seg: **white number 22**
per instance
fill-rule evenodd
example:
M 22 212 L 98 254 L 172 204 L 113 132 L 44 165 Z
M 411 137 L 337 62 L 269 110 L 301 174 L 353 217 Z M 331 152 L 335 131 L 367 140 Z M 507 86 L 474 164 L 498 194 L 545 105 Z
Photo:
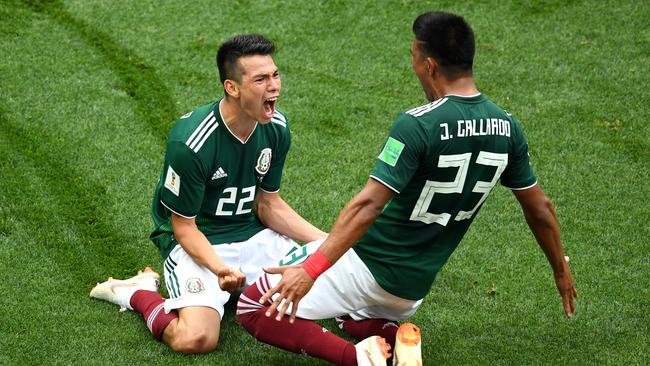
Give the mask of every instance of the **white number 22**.
M 462 153 L 464 154 L 444 155 L 440 155 L 438 163 L 438 167 L 442 168 L 451 167 L 458 167 L 458 171 L 454 180 L 450 182 L 431 181 L 427 180 L 411 215 L 409 220 L 425 222 L 426 224 L 437 223 L 445 227 L 452 216 L 448 213 L 438 213 L 436 214 L 428 212 L 429 207 L 433 198 L 434 194 L 457 194 L 462 193 L 471 159 L 472 153 Z M 457 221 L 470 219 L 485 200 L 491 190 L 506 167 L 508 162 L 508 155 L 503 153 L 496 153 L 480 151 L 475 164 L 498 167 L 491 181 L 477 181 L 472 191 L 476 193 L 483 193 L 477 204 L 469 211 L 460 211 L 454 219 Z
M 235 212 L 223 209 L 225 204 L 231 205 L 237 203 L 237 197 L 238 187 L 228 187 L 223 190 L 224 194 L 225 192 L 229 196 L 219 199 L 216 210 L 215 215 L 220 216 L 225 216 L 238 215 L 245 214 L 251 212 L 251 208 L 244 208 L 244 205 L 254 200 L 255 196 L 255 185 L 250 187 L 246 187 L 241 190 L 242 195 L 245 195 L 245 197 L 241 197 L 238 204 Z

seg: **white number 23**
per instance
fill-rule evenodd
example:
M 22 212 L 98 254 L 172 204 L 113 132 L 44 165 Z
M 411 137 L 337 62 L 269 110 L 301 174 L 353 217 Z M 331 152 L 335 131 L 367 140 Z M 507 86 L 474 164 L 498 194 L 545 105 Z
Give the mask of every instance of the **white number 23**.
M 438 163 L 438 167 L 442 168 L 453 167 L 459 167 L 454 180 L 449 182 L 431 181 L 427 180 L 411 215 L 410 220 L 423 222 L 427 224 L 436 223 L 446 226 L 451 216 L 449 213 L 438 213 L 436 214 L 428 212 L 434 194 L 458 194 L 462 193 L 471 160 L 472 153 L 462 153 L 464 154 L 444 155 L 440 155 Z M 459 211 L 455 218 L 456 221 L 470 219 L 487 197 L 489 193 L 506 167 L 508 162 L 508 154 L 480 151 L 475 164 L 497 167 L 494 175 L 491 181 L 477 181 L 472 191 L 476 193 L 483 193 L 477 204 L 469 211 Z

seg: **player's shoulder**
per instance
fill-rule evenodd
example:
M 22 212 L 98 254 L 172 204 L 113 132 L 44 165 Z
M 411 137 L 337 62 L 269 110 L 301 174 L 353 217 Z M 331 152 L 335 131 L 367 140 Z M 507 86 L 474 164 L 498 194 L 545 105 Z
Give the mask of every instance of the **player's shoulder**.
M 262 131 L 266 134 L 272 139 L 278 139 L 278 141 L 283 141 L 290 138 L 289 120 L 284 112 L 276 108 L 270 122 L 265 124 L 261 126 Z
M 169 142 L 181 142 L 185 144 L 193 150 L 198 150 L 220 125 L 221 117 L 215 111 L 218 102 L 213 102 L 201 106 L 181 116 L 174 124 L 169 134 Z
M 449 104 L 449 98 L 443 97 L 422 105 L 411 108 L 398 114 L 393 125 L 397 129 L 410 129 L 415 125 L 419 126 L 419 129 L 428 130 L 432 128 L 436 128 L 442 122 L 446 121 L 449 114 L 448 109 L 444 107 Z
M 505 119 L 512 120 L 516 120 L 512 113 L 505 109 L 500 105 L 496 102 L 490 98 L 482 94 L 481 95 L 481 103 L 486 111 L 492 116 Z
M 510 129 L 509 135 L 513 138 L 518 139 L 522 138 L 523 134 L 523 126 L 521 123 L 510 109 L 505 109 L 494 101 L 486 97 L 485 98 L 485 103 L 488 113 L 491 118 L 502 119 L 508 121 L 508 125 Z
M 427 115 L 436 114 L 434 113 L 439 112 L 444 109 L 442 107 L 449 101 L 449 97 L 443 97 L 430 102 L 410 109 L 405 111 L 401 116 L 408 118 L 407 116 L 416 117 L 421 117 Z
M 496 117 L 501 118 L 510 122 L 510 124 L 514 130 L 519 131 L 523 129 L 523 128 L 520 122 L 514 114 L 510 109 L 505 109 L 492 100 L 486 98 L 488 105 L 491 111 L 491 115 Z
M 276 108 L 276 109 L 271 120 L 271 124 L 280 127 L 284 129 L 288 129 L 289 124 L 288 126 L 289 121 L 287 116 L 285 112 L 281 110 Z
M 215 114 L 215 108 L 218 102 L 212 102 L 200 106 L 184 114 L 177 119 L 174 124 L 173 128 L 182 130 L 183 129 L 190 129 L 194 128 L 202 123 L 203 121 L 213 119 L 220 119 L 220 117 Z

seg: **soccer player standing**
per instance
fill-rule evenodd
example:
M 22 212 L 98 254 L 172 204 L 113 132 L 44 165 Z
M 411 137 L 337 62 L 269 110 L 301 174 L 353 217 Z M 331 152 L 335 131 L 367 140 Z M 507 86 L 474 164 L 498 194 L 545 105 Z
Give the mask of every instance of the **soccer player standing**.
M 237 316 L 247 330 L 260 340 L 294 352 L 302 351 L 340 365 L 378 365 L 386 362 L 381 358 L 382 336 L 395 348 L 395 363 L 401 365 L 421 365 L 419 330 L 411 324 L 405 324 L 398 330 L 394 322 L 406 319 L 415 312 L 428 292 L 437 273 L 457 247 L 496 182 L 511 189 L 523 210 L 526 221 L 550 263 L 566 316 L 573 316 L 577 294 L 570 270 L 565 260 L 554 208 L 538 184 L 528 157 L 528 145 L 518 121 L 479 92 L 473 78 L 472 69 L 475 46 L 473 31 L 462 17 L 443 12 L 429 12 L 419 16 L 412 25 L 415 37 L 411 47 L 413 69 L 430 103 L 409 110 L 397 116 L 366 185 L 342 210 L 328 238 L 318 247 L 318 243 L 311 243 L 288 256 L 280 263 L 293 265 L 269 269 L 258 281 L 243 292 Z M 355 346 L 321 329 L 311 320 L 340 317 L 340 327 L 358 340 L 370 337 Z
M 290 144 L 290 135 L 287 117 L 275 107 L 282 87 L 279 72 L 273 60 L 274 45 L 261 35 L 240 35 L 221 44 L 216 58 L 225 97 L 182 116 L 170 131 L 162 174 L 155 191 L 152 210 L 155 227 L 150 237 L 164 258 L 164 276 L 170 299 L 165 299 L 158 293 L 159 275 L 148 268 L 129 280 L 110 279 L 96 286 L 90 295 L 141 313 L 154 337 L 163 341 L 174 350 L 183 353 L 203 353 L 213 351 L 218 344 L 220 324 L 230 293 L 252 282 L 260 276 L 262 266 L 274 263 L 297 245 L 290 238 L 307 243 L 327 235 L 298 215 L 279 195 L 282 171 Z

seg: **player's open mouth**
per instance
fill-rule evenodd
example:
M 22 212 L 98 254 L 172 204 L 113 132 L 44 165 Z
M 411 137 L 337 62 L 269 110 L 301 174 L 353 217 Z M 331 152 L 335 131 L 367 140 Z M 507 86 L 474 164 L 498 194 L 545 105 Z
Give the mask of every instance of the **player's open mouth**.
M 263 104 L 265 113 L 269 119 L 272 117 L 275 111 L 275 106 L 278 98 L 277 96 L 275 97 L 269 98 L 265 100 Z

